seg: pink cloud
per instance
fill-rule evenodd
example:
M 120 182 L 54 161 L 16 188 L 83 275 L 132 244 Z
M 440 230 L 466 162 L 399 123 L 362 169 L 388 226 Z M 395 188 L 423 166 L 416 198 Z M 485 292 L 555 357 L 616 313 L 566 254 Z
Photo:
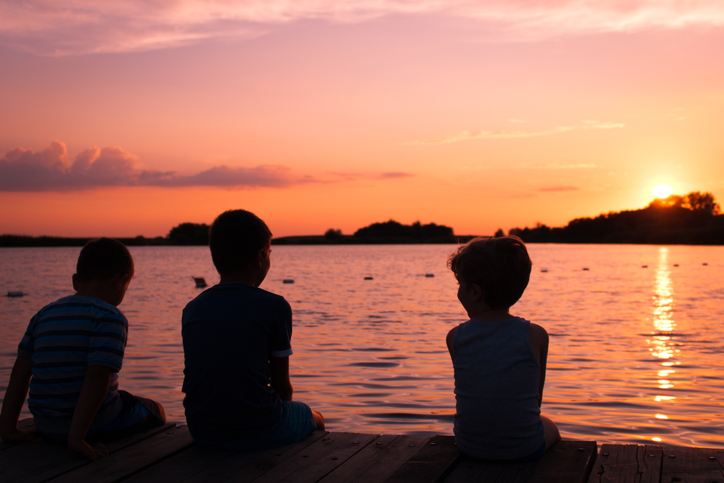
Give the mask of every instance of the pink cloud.
M 630 31 L 654 28 L 678 28 L 695 25 L 724 26 L 724 5 L 718 0 L 696 0 L 684 2 L 673 0 L 491 0 L 473 3 L 468 0 L 422 0 L 415 2 L 404 0 L 361 0 L 353 2 L 341 2 L 333 0 L 262 0 L 238 2 L 223 0 L 148 1 L 134 0 L 111 2 L 96 0 L 29 0 L 21 2 L 0 2 L 0 43 L 45 55 L 59 55 L 152 50 L 190 44 L 209 38 L 247 38 L 259 36 L 279 25 L 309 19 L 341 23 L 363 22 L 384 16 L 419 15 L 470 19 L 492 27 L 513 40 L 535 39 L 570 34 Z
M 94 146 L 79 153 L 71 164 L 68 160 L 66 145 L 56 140 L 45 150 L 38 152 L 22 148 L 13 149 L 0 159 L 0 191 L 11 192 L 65 191 L 82 190 L 113 186 L 153 186 L 173 188 L 194 186 L 236 188 L 281 188 L 308 183 L 336 182 L 354 180 L 361 176 L 350 174 L 346 175 L 334 174 L 335 179 L 325 181 L 309 175 L 296 176 L 289 167 L 276 165 L 263 165 L 252 167 L 215 166 L 195 174 L 185 175 L 170 171 L 143 170 L 136 156 L 118 147 L 108 147 L 100 149 Z M 394 173 L 386 173 L 361 175 L 367 179 L 393 179 L 414 176 L 408 173 Z

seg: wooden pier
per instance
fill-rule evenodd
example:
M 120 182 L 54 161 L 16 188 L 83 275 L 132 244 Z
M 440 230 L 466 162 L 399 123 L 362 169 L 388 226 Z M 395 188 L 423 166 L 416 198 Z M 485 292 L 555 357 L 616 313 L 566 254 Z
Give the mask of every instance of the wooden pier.
M 537 482 L 574 483 L 623 482 L 659 483 L 680 482 L 724 483 L 724 450 L 667 446 L 619 445 L 604 444 L 598 453 L 596 442 L 563 440 L 536 462 L 520 464 L 495 464 L 475 462 L 460 458 L 452 436 L 425 437 L 402 435 L 383 435 L 319 431 L 292 445 L 265 451 L 247 452 L 205 449 L 194 445 L 185 425 L 168 424 L 160 428 L 108 444 L 109 456 L 94 462 L 70 453 L 65 446 L 43 443 L 0 444 L 0 482 L 102 482 L 121 481 L 158 483 L 163 482 L 216 482 L 220 481 L 263 482 L 459 482 L 473 481 L 494 482 Z M 27 428 L 31 427 L 32 419 L 21 422 Z

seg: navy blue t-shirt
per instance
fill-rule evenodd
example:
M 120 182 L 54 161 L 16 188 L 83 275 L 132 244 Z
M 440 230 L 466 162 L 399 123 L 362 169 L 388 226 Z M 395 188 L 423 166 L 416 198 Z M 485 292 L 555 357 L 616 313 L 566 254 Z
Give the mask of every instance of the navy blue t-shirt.
M 182 318 L 182 331 L 185 362 L 183 390 L 186 419 L 192 436 L 201 440 L 222 442 L 256 435 L 278 422 L 281 414 L 281 398 L 270 385 L 269 357 L 285 357 L 291 355 L 292 315 L 290 306 L 283 297 L 243 283 L 223 283 L 208 289 L 186 305 Z

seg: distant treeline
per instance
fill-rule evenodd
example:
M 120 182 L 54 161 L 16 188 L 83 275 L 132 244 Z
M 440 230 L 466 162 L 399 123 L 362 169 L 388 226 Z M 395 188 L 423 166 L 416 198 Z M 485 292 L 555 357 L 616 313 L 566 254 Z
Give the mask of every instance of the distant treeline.
M 433 223 L 423 225 L 418 221 L 409 226 L 392 220 L 386 222 L 373 224 L 358 230 L 352 235 L 343 235 L 340 229 L 328 229 L 323 236 L 295 236 L 272 239 L 272 244 L 372 244 L 427 243 L 454 243 L 468 240 L 473 237 L 456 237 L 450 227 Z M 166 237 L 146 238 L 142 236 L 131 238 L 117 238 L 128 246 L 157 245 L 188 246 L 197 245 L 208 245 L 209 224 L 187 223 L 179 224 L 171 229 Z M 71 238 L 42 236 L 38 237 L 11 235 L 0 235 L 0 247 L 76 246 L 83 246 L 90 238 Z
M 63 237 L 41 236 L 36 237 L 21 235 L 0 235 L 0 247 L 81 247 L 95 237 Z M 128 246 L 170 245 L 168 238 L 160 237 L 148 238 L 140 236 L 129 238 L 115 238 Z
M 692 192 L 685 196 L 672 195 L 664 199 L 655 199 L 644 209 L 606 213 L 593 218 L 580 218 L 572 220 L 564 227 L 549 227 L 540 223 L 532 228 L 512 228 L 509 233 L 520 237 L 527 243 L 603 243 L 724 245 L 724 216 L 719 205 L 710 193 Z M 453 228 L 433 223 L 423 224 L 418 221 L 408 226 L 392 220 L 360 228 L 352 235 L 345 235 L 338 229 L 329 228 L 324 235 L 312 236 L 291 236 L 272 239 L 274 245 L 364 244 L 464 243 L 474 237 L 454 235 Z M 153 245 L 208 245 L 209 224 L 181 223 L 171 229 L 166 237 L 147 238 L 140 236 L 133 238 L 118 238 L 128 246 Z M 37 237 L 13 235 L 0 235 L 0 247 L 83 246 L 90 238 Z M 503 229 L 496 231 L 495 236 L 503 236 Z
M 608 213 L 592 218 L 580 218 L 572 220 L 564 227 L 551 228 L 541 223 L 532 228 L 512 228 L 509 233 L 520 237 L 527 243 L 595 243 L 618 244 L 676 244 L 699 245 L 724 245 L 724 217 L 721 213 L 721 209 L 711 193 L 692 192 L 685 196 L 673 195 L 667 198 L 654 200 L 644 209 Z
M 473 237 L 456 237 L 451 227 L 430 223 L 424 225 L 417 221 L 411 225 L 405 225 L 393 220 L 377 223 L 359 229 L 352 235 L 343 235 L 340 229 L 328 229 L 323 236 L 299 236 L 285 237 L 274 239 L 271 243 L 280 245 L 317 244 L 404 244 L 427 243 L 456 243 L 461 240 L 466 241 Z

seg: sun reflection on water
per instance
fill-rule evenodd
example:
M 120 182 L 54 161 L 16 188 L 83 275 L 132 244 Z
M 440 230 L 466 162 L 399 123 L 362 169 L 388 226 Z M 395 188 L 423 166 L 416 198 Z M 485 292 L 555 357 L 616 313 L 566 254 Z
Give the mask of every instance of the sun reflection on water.
M 660 360 L 661 369 L 656 372 L 658 389 L 669 390 L 675 387 L 672 376 L 677 372 L 672 368 L 681 363 L 674 360 L 679 354 L 680 350 L 676 348 L 674 331 L 677 325 L 673 318 L 674 300 L 674 290 L 670 275 L 668 259 L 669 248 L 662 246 L 659 250 L 659 261 L 655 280 L 653 302 L 653 323 L 655 331 L 648 342 L 652 346 L 648 349 L 654 357 Z M 665 392 L 655 396 L 653 401 L 661 403 L 669 403 L 677 398 L 669 395 Z M 670 419 L 667 415 L 659 413 L 654 415 L 655 419 L 664 420 Z M 662 437 L 652 437 L 653 442 L 662 442 Z M 662 405 L 661 410 L 666 408 Z

